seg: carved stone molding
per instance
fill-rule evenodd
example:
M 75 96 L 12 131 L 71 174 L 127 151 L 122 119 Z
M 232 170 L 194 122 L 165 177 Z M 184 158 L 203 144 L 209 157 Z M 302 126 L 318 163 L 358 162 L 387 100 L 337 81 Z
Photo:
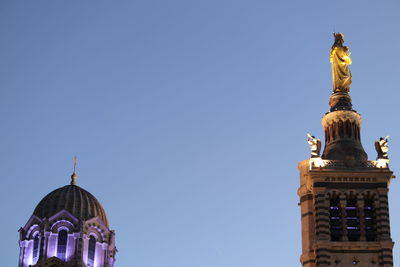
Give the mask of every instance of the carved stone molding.
M 324 128 L 325 128 L 332 124 L 332 123 L 342 121 L 342 122 L 347 121 L 354 122 L 358 124 L 359 125 L 361 125 L 362 121 L 361 117 L 358 113 L 354 111 L 344 110 L 338 110 L 336 111 L 327 113 L 322 119 L 322 124 Z

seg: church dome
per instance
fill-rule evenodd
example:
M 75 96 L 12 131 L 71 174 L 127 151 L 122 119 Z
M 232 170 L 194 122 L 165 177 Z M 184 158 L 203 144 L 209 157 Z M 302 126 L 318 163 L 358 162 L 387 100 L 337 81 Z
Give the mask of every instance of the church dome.
M 71 213 L 75 217 L 84 221 L 98 216 L 105 224 L 109 228 L 108 221 L 105 211 L 99 202 L 92 194 L 80 187 L 74 184 L 71 184 L 57 189 L 51 192 L 41 200 L 35 209 L 33 214 L 40 218 L 48 218 L 60 211 L 64 209 Z
M 77 176 L 75 172 L 76 166 L 76 156 L 74 159 L 74 171 L 71 177 L 71 181 L 70 185 L 63 186 L 47 194 L 37 205 L 32 215 L 26 224 L 19 229 L 20 237 L 19 243 L 20 247 L 19 267 L 67 266 L 114 267 L 115 257 L 117 250 L 115 244 L 115 232 L 109 228 L 108 220 L 105 211 L 97 199 L 90 193 L 84 189 L 76 185 Z

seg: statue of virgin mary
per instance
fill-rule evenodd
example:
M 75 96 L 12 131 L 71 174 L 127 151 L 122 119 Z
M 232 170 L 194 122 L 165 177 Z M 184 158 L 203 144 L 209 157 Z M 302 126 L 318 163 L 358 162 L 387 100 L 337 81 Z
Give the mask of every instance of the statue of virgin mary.
M 335 40 L 330 52 L 330 61 L 332 65 L 333 92 L 336 93 L 340 92 L 344 93 L 348 93 L 350 89 L 350 85 L 352 81 L 352 77 L 349 66 L 352 62 L 349 49 L 347 46 L 343 46 L 344 40 L 344 35 L 341 33 L 334 33 Z

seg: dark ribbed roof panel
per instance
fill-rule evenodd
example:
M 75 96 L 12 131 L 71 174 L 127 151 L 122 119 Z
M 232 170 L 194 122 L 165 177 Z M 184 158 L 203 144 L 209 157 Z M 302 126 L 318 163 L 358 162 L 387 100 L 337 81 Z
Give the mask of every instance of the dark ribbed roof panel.
M 108 221 L 105 211 L 99 202 L 92 194 L 80 187 L 75 185 L 68 185 L 57 189 L 53 191 L 44 197 L 39 203 L 35 209 L 33 214 L 41 218 L 48 218 L 52 216 L 58 212 L 64 209 L 71 213 L 75 217 L 82 220 L 87 220 L 98 216 L 109 228 Z

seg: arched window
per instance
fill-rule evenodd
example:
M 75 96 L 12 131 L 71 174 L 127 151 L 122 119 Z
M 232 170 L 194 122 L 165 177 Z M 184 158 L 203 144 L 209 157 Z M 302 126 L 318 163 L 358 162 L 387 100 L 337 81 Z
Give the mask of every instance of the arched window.
M 95 253 L 96 247 L 96 239 L 95 237 L 91 235 L 89 239 L 88 254 L 88 266 L 94 266 Z
M 39 238 L 39 234 L 38 234 L 34 237 L 33 246 L 33 256 L 32 254 L 33 259 L 33 263 L 36 263 L 38 259 L 39 255 L 39 240 L 40 242 Z
M 334 241 L 340 241 L 341 239 L 341 214 L 339 198 L 339 197 L 335 195 L 330 198 L 329 217 L 330 215 L 330 226 L 331 240 Z
M 65 262 L 66 258 L 67 240 L 68 234 L 66 230 L 60 230 L 58 234 L 57 254 L 57 257 Z
M 355 196 L 351 196 L 347 199 L 346 212 L 346 224 L 348 240 L 351 241 L 359 241 L 360 239 L 360 224 L 358 216 L 357 207 L 357 200 Z
M 373 199 L 371 198 L 366 198 L 364 201 L 364 222 L 365 226 L 366 240 L 369 241 L 375 241 L 376 239 L 376 230 L 374 218 L 374 212 Z

